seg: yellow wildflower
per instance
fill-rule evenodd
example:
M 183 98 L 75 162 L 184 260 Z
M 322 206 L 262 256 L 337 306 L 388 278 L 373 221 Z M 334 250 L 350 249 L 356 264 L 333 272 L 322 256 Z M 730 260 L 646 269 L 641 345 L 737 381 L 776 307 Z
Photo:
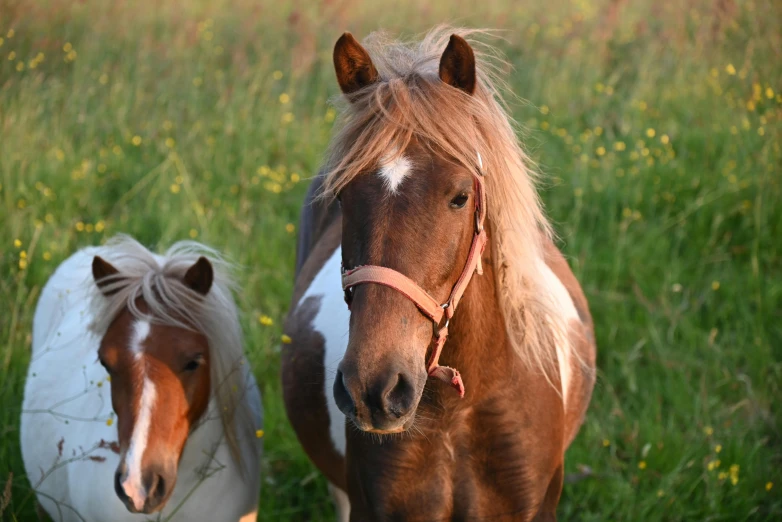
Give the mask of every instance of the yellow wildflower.
M 720 287 L 720 282 L 715 280 L 715 281 L 712 282 L 711 285 L 712 290 L 717 291 Z
M 284 334 L 281 336 L 281 340 L 283 344 L 291 344 L 292 340 L 291 337 L 286 334 Z
M 610 442 L 608 439 L 603 439 L 602 443 L 604 448 L 610 446 L 611 443 Z
M 773 487 L 773 482 L 770 481 L 766 483 L 765 488 L 766 491 L 770 491 Z
M 273 79 L 275 80 L 279 80 L 283 78 L 283 74 L 282 71 L 278 70 L 275 70 L 272 75 Z
M 643 461 L 643 460 L 638 463 L 638 468 L 639 470 L 643 470 L 646 469 L 647 465 L 646 461 Z
M 734 75 L 736 74 L 736 70 L 732 63 L 729 63 L 725 68 L 726 72 L 730 75 Z
M 141 142 L 142 144 L 142 139 L 140 136 L 136 135 L 134 135 L 131 141 L 134 146 L 140 146 Z
M 189 236 L 194 239 L 198 236 L 198 231 L 195 229 L 191 229 L 189 232 Z
M 255 433 L 256 437 L 260 439 L 261 438 L 264 436 L 264 430 L 260 429 L 257 429 Z
M 654 137 L 656 133 L 655 129 L 651 128 L 646 129 L 646 133 L 647 137 L 652 138 Z
M 281 93 L 279 97 L 279 102 L 282 104 L 288 104 L 290 101 L 290 96 L 286 93 Z
M 269 326 L 273 325 L 273 319 L 270 317 L 266 315 L 261 315 L 259 318 L 260 325 L 261 324 L 265 326 Z
M 287 223 L 289 224 L 286 224 L 285 228 L 288 233 L 293 233 L 295 230 L 295 225 L 291 223 Z

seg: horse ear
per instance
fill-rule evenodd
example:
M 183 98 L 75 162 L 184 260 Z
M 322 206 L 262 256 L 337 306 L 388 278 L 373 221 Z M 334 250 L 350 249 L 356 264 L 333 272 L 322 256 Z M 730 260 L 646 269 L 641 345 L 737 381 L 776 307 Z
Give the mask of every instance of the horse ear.
M 353 36 L 350 32 L 345 32 L 337 41 L 334 48 L 333 57 L 337 79 L 343 94 L 351 94 L 377 81 L 379 75 L 368 53 Z
M 441 58 L 439 66 L 439 76 L 443 82 L 461 90 L 470 95 L 474 94 L 476 85 L 476 66 L 474 53 L 471 47 L 465 39 L 453 33 L 450 38 L 449 42 Z
M 206 257 L 201 256 L 187 271 L 184 277 L 184 284 L 201 295 L 206 295 L 209 291 L 212 285 L 214 276 L 212 265 Z
M 107 296 L 109 296 L 117 292 L 117 288 L 109 292 L 106 288 L 114 280 L 110 277 L 119 274 L 119 270 L 100 256 L 95 256 L 92 263 L 92 272 L 94 280 L 101 291 Z

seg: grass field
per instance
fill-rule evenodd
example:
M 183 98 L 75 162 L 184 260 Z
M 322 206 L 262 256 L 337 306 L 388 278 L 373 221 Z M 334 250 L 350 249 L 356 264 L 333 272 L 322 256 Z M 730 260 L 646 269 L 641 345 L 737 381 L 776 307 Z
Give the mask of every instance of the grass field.
M 242 265 L 240 303 L 250 359 L 262 386 L 267 414 L 261 520 L 329 520 L 333 515 L 325 484 L 301 451 L 282 409 L 278 376 L 281 325 L 292 290 L 297 216 L 309 177 L 317 171 L 336 115 L 327 100 L 338 93 L 330 59 L 333 43 L 344 29 L 362 37 L 377 27 L 413 35 L 443 21 L 505 30 L 496 42 L 513 66 L 507 77 L 514 92 L 528 102 L 513 103 L 513 113 L 523 127 L 522 140 L 546 176 L 542 194 L 565 251 L 590 300 L 597 330 L 599 379 L 586 423 L 566 459 L 569 473 L 591 468 L 591 477 L 566 485 L 559 511 L 561 521 L 705 521 L 782 520 L 782 40 L 778 0 L 690 0 L 675 2 L 604 0 L 517 2 L 509 0 L 407 2 L 376 7 L 347 0 L 330 2 L 218 0 L 188 3 L 0 0 L 0 500 L 0 520 L 35 520 L 19 447 L 19 420 L 35 300 L 57 264 L 77 249 L 124 231 L 161 250 L 180 238 L 193 238 L 211 244 Z

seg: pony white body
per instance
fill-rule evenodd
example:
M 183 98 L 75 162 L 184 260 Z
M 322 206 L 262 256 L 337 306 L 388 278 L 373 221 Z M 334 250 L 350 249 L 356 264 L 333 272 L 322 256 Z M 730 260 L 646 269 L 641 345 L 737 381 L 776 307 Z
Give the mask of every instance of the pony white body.
M 255 520 L 259 490 L 259 462 L 255 457 L 243 459 L 244 475 L 231 455 L 215 400 L 211 398 L 206 413 L 188 438 L 179 464 L 176 487 L 164 510 L 153 515 L 131 514 L 115 494 L 114 475 L 120 457 L 112 448 L 117 442 L 116 416 L 112 412 L 109 376 L 97 360 L 100 338 L 87 328 L 93 319 L 89 304 L 91 293 L 97 291 L 91 272 L 91 263 L 94 255 L 103 255 L 103 248 L 87 248 L 76 253 L 60 265 L 43 290 L 34 315 L 31 361 L 26 382 L 21 423 L 21 445 L 28 478 L 37 495 L 39 503 L 55 521 L 109 521 L 116 522 L 148 520 L 215 521 Z M 259 428 L 262 421 L 262 407 L 256 383 L 245 362 L 247 392 L 244 396 Z M 242 455 L 256 455 L 260 440 L 239 437 L 239 448 Z

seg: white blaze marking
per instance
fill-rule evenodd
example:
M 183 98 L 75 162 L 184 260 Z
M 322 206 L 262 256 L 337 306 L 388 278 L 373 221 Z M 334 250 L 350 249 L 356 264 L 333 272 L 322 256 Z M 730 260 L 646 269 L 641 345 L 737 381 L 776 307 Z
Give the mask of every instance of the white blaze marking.
M 380 168 L 379 174 L 384 181 L 384 185 L 387 190 L 395 195 L 399 186 L 410 173 L 412 166 L 411 161 L 406 157 L 401 155 L 392 160 L 383 161 Z
M 568 291 L 559 279 L 545 262 L 541 260 L 542 266 L 541 271 L 544 277 L 546 287 L 549 291 L 565 330 L 554 328 L 554 335 L 560 373 L 563 403 L 567 412 L 567 402 L 569 385 L 572 379 L 572 358 L 569 335 L 569 324 L 572 319 L 579 319 L 578 313 Z
M 154 383 L 147 378 L 143 358 L 143 349 L 142 344 L 150 334 L 150 322 L 139 319 L 134 325 L 130 346 L 135 355 L 136 363 L 141 366 L 140 374 L 143 380 L 142 394 L 139 403 L 139 408 L 128 449 L 125 457 L 126 473 L 122 480 L 121 484 L 126 494 L 131 500 L 137 510 L 142 510 L 148 494 L 143 484 L 142 469 L 142 459 L 147 445 L 151 420 L 151 414 L 156 398 L 156 391 Z
M 138 320 L 133 326 L 133 331 L 130 344 L 131 351 L 135 354 L 136 360 L 139 360 L 143 352 L 143 348 L 142 344 L 149 335 L 151 326 L 149 322 L 145 320 Z
M 337 367 L 343 358 L 347 348 L 350 313 L 345 303 L 340 283 L 341 247 L 338 247 L 313 280 L 297 306 L 299 306 L 311 297 L 321 297 L 320 307 L 312 323 L 312 328 L 324 337 L 324 391 L 330 421 L 329 430 L 333 445 L 339 454 L 345 455 L 346 442 L 345 429 L 345 417 L 336 404 L 333 394 L 333 387 L 336 375 Z

